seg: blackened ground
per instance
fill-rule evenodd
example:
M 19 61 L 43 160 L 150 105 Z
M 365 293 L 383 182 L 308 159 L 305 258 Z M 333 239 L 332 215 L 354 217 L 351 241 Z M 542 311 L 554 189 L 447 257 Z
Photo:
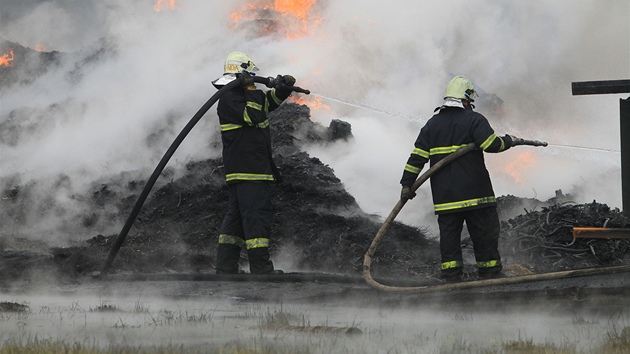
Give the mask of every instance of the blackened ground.
M 287 103 L 271 114 L 274 157 L 284 177 L 283 183 L 275 185 L 273 202 L 275 207 L 271 252 L 273 257 L 280 254 L 289 255 L 298 270 L 360 276 L 364 255 L 382 223 L 381 219 L 363 212 L 330 167 L 300 149 L 303 143 L 333 144 L 338 139 L 352 139 L 350 124 L 335 119 L 328 128 L 310 121 L 308 107 Z M 169 272 L 213 272 L 218 233 L 227 202 L 227 192 L 221 158 L 188 163 L 182 177 L 156 188 L 146 202 L 113 263 L 112 272 L 162 273 Z M 507 270 L 513 274 L 536 273 L 596 266 L 629 263 L 628 240 L 573 240 L 571 232 L 573 226 L 626 227 L 630 221 L 617 210 L 598 203 L 577 205 L 559 191 L 557 197 L 545 202 L 509 196 L 499 197 L 499 210 L 502 221 L 501 250 Z M 33 244 L 26 248 L 11 248 L 11 242 L 4 240 L 0 260 L 2 279 L 22 279 L 45 269 L 60 279 L 70 280 L 101 270 L 117 235 L 98 235 L 98 226 L 109 223 L 124 224 L 146 181 L 131 179 L 123 172 L 116 180 L 95 182 L 91 193 L 75 197 L 85 204 L 84 213 L 74 221 L 82 226 L 85 234 L 75 238 L 87 240 L 81 243 L 47 249 L 45 245 Z M 373 258 L 372 271 L 375 277 L 413 279 L 420 275 L 429 276 L 438 272 L 439 252 L 437 241 L 426 237 L 422 230 L 395 222 L 390 228 Z M 29 185 L 6 187 L 2 194 L 3 217 L 19 223 L 21 209 L 29 203 Z M 463 242 L 467 264 L 475 264 L 470 239 L 464 236 Z M 172 171 L 163 172 L 167 180 Z

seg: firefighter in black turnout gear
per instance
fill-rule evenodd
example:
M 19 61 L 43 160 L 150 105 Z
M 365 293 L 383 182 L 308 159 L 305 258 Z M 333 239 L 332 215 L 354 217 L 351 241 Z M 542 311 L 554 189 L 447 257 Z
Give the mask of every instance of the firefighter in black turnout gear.
M 434 210 L 437 215 L 440 234 L 441 264 L 440 277 L 447 281 L 459 281 L 463 273 L 463 261 L 461 245 L 461 233 L 465 222 L 473 244 L 478 275 L 482 280 L 502 276 L 502 266 L 498 246 L 500 227 L 495 197 L 489 174 L 484 163 L 484 152 L 497 153 L 505 151 L 511 147 L 514 137 L 507 135 L 501 137 L 497 136 L 487 120 L 483 115 L 474 111 L 472 103 L 477 94 L 471 81 L 464 76 L 456 76 L 448 83 L 443 104 L 421 130 L 415 142 L 415 147 L 406 164 L 401 181 L 402 189 L 401 198 L 406 201 L 416 196 L 411 187 L 427 162 L 432 166 L 450 154 L 470 143 L 475 143 L 476 149 L 454 160 L 437 171 L 430 179 Z
M 240 52 L 232 52 L 226 59 L 223 76 L 213 82 L 214 87 L 219 88 L 234 80 L 242 78 L 243 84 L 225 93 L 218 102 L 217 112 L 220 121 L 223 149 L 223 161 L 229 193 L 228 207 L 221 226 L 217 254 L 216 274 L 239 274 L 239 261 L 241 249 L 246 247 L 251 274 L 283 274 L 281 270 L 275 269 L 269 253 L 269 246 L 273 212 L 271 203 L 272 183 L 280 181 L 280 175 L 272 159 L 271 138 L 267 113 L 277 108 L 291 94 L 291 90 L 285 87 L 294 85 L 295 79 L 289 75 L 279 76 L 274 79 L 269 78 L 269 86 L 278 86 L 268 91 L 257 90 L 252 77 L 258 69 L 248 56 Z

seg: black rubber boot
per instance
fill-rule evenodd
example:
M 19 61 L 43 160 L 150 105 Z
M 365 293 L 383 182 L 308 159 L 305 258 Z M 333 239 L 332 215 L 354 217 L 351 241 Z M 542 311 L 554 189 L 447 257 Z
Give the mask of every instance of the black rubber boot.
M 270 258 L 268 248 L 262 247 L 248 250 L 248 255 L 250 266 L 250 272 L 253 274 L 270 274 L 275 270 L 272 261 L 268 258 Z
M 216 274 L 239 274 L 239 270 L 238 263 L 239 261 L 241 248 L 235 245 L 225 244 L 219 244 L 217 250 Z

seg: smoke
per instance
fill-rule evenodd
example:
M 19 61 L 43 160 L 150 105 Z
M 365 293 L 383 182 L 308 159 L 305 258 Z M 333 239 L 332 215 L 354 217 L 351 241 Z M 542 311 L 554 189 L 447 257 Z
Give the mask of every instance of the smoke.
M 365 211 L 386 216 L 398 199 L 400 175 L 419 129 L 440 103 L 446 82 L 456 73 L 470 77 L 482 93 L 476 110 L 486 115 L 497 132 L 562 144 L 619 150 L 618 98 L 624 95 L 571 96 L 570 86 L 573 81 L 620 79 L 629 76 L 630 48 L 630 4 L 617 1 L 571 1 L 495 2 L 486 0 L 409 2 L 317 1 L 306 31 L 299 36 L 286 36 L 297 28 L 283 15 L 264 19 L 277 21 L 276 28 L 261 36 L 259 22 L 252 20 L 234 26 L 230 14 L 243 8 L 248 1 L 177 0 L 175 8 L 155 11 L 155 1 L 104 0 L 96 3 L 76 0 L 26 1 L 1 4 L 2 38 L 32 48 L 39 46 L 65 53 L 58 67 L 35 79 L 0 91 L 0 124 L 9 125 L 19 133 L 9 144 L 4 140 L 0 148 L 0 178 L 22 185 L 36 180 L 42 192 L 65 181 L 54 203 L 71 215 L 82 206 L 68 196 L 85 190 L 91 184 L 128 171 L 146 179 L 178 132 L 215 91 L 209 82 L 220 75 L 226 54 L 235 50 L 247 52 L 261 69 L 260 75 L 293 74 L 299 85 L 321 95 L 357 102 L 417 118 L 414 122 L 329 100 L 330 111 L 313 110 L 312 119 L 325 124 L 335 117 L 351 122 L 355 140 L 326 147 L 311 146 L 309 152 L 331 166 Z M 520 147 L 503 154 L 486 156 L 497 196 L 506 194 L 543 199 L 552 197 L 557 189 L 576 194 L 577 202 L 595 200 L 620 208 L 620 154 L 549 146 L 545 148 Z M 214 107 L 190 134 L 169 163 L 176 170 L 187 161 L 218 156 L 219 136 Z M 402 221 L 417 225 L 434 224 L 428 183 L 401 216 Z M 31 233 L 60 228 L 59 218 L 48 218 Z M 119 225 L 103 225 L 102 233 L 114 231 Z M 513 163 L 527 157 L 530 163 Z

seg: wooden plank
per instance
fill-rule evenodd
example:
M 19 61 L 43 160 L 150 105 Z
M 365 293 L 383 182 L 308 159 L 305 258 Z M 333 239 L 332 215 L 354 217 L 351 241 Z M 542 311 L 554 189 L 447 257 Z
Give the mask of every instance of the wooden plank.
M 573 238 L 617 238 L 621 239 L 630 238 L 630 229 L 610 228 L 579 227 L 573 227 Z
M 606 81 L 592 81 L 576 82 L 572 82 L 572 94 L 575 95 L 602 94 L 630 93 L 630 80 L 608 80 Z

